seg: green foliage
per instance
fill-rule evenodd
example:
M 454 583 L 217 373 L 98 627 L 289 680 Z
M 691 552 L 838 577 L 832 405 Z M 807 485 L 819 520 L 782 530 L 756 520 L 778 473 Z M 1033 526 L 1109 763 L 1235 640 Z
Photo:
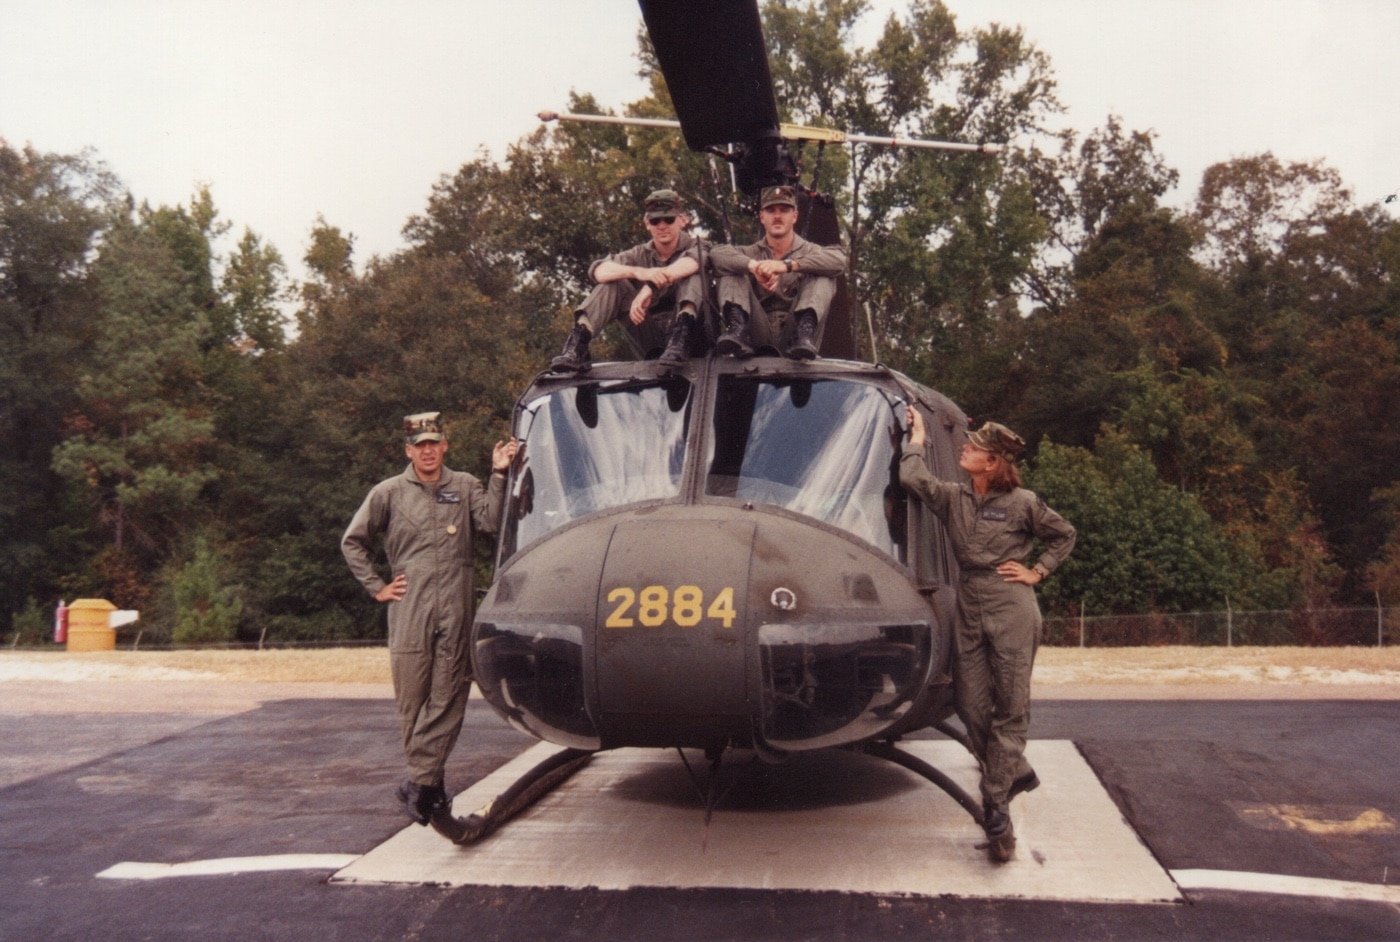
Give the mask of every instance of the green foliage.
M 201 534 L 195 538 L 190 556 L 171 576 L 170 589 L 174 607 L 173 641 L 178 644 L 225 643 L 235 639 L 243 608 L 240 587 L 229 582 L 229 567 L 221 555 L 213 548 L 205 535 Z
M 68 436 L 54 450 L 52 467 L 58 475 L 86 491 L 97 528 L 110 534 L 114 552 L 135 554 L 139 565 L 157 565 L 186 526 L 200 519 L 199 496 L 216 474 L 205 462 L 212 432 L 211 401 L 205 387 L 209 325 L 206 313 L 207 273 L 189 268 L 208 255 L 196 248 L 208 235 L 194 218 L 179 211 L 143 210 L 136 218 L 119 220 L 109 232 L 91 273 L 97 299 L 91 353 L 73 375 L 77 402 L 67 418 Z M 121 604 L 139 605 L 141 599 L 120 599 Z
M 58 581 L 71 561 L 64 555 L 72 549 L 64 484 L 50 472 L 51 451 L 65 438 L 64 416 L 76 403 L 71 374 L 90 341 L 89 257 L 113 209 L 118 187 L 114 177 L 88 154 L 64 156 L 14 148 L 0 138 L 0 496 L 0 573 L 0 612 L 16 611 L 26 597 L 58 597 Z
M 1378 597 L 1383 605 L 1391 608 L 1400 602 L 1400 481 L 1375 492 L 1372 500 L 1387 528 L 1387 538 L 1380 551 L 1367 567 L 1365 586 Z
M 29 597 L 22 608 L 12 614 L 10 622 L 10 638 L 14 644 L 34 645 L 52 639 L 52 614 L 41 609 L 35 598 Z
M 221 279 L 219 300 L 216 304 L 216 336 L 246 353 L 276 351 L 282 349 L 286 342 L 286 319 L 279 304 L 287 299 L 286 269 L 280 254 L 274 247 L 267 245 L 252 231 L 246 229 L 236 250 L 230 258 Z
M 1081 602 L 1090 614 L 1104 614 L 1151 611 L 1200 611 L 1224 607 L 1226 596 L 1237 590 L 1229 563 L 1228 545 L 1197 499 L 1161 481 L 1146 453 L 1113 434 L 1102 437 L 1095 451 L 1043 442 L 1034 468 L 1027 474 L 1027 485 L 1076 526 L 1079 536 L 1074 553 L 1042 591 L 1047 610 L 1068 613 Z

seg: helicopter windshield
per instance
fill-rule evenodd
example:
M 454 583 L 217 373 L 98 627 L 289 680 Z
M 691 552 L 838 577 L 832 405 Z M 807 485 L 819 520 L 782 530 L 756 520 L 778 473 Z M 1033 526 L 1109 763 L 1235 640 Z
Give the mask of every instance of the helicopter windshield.
M 873 385 L 835 380 L 769 380 L 729 375 L 720 379 L 705 494 L 779 506 L 838 526 L 904 562 L 903 496 L 898 484 L 898 401 Z
M 512 552 L 571 520 L 602 510 L 636 502 L 673 498 L 679 495 L 692 396 L 690 383 L 678 376 L 654 383 L 591 383 L 562 389 L 536 399 L 527 406 L 517 432 L 522 441 L 522 455 L 508 509 L 506 544 Z

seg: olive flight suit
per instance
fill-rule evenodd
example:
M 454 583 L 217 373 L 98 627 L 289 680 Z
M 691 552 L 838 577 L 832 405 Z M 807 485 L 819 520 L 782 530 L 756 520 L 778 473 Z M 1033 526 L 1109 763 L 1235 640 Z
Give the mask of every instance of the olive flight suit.
M 645 283 L 624 279 L 597 283 L 575 314 L 575 320 L 582 318 L 592 337 L 596 337 L 612 321 L 628 317 L 632 302 Z M 602 262 L 609 261 L 625 266 L 643 268 L 663 268 L 688 256 L 701 263 L 702 241 L 688 232 L 680 232 L 676 250 L 670 257 L 662 258 L 651 240 L 593 262 L 589 270 L 590 279 Z M 704 285 L 701 272 L 692 275 L 664 287 L 653 286 L 653 296 L 647 318 L 670 317 L 688 301 L 698 313 L 702 308 Z
M 794 235 L 793 246 L 783 259 L 798 262 L 800 270 L 781 275 L 775 292 L 767 292 L 754 279 L 746 268 L 751 260 L 769 260 L 776 258 L 765 240 L 746 246 L 716 245 L 710 251 L 710 264 L 717 278 L 716 291 L 718 305 L 722 310 L 727 303 L 736 304 L 749 315 L 749 324 L 755 346 L 777 347 L 783 325 L 795 312 L 810 309 L 817 315 L 816 343 L 819 347 L 826 316 L 837 290 L 837 278 L 846 271 L 848 256 L 843 246 L 823 246 Z
M 355 514 L 341 541 L 341 550 L 354 576 L 371 595 L 377 595 L 387 584 L 374 569 L 374 539 L 382 533 L 392 574 L 406 573 L 408 589 L 402 600 L 388 603 L 388 638 L 393 682 L 410 779 L 420 785 L 442 785 L 446 760 L 460 733 L 471 680 L 469 636 L 474 598 L 473 544 L 476 533 L 495 534 L 499 529 L 505 493 L 504 476 L 492 473 L 488 488 L 472 475 L 443 468 L 438 482 L 420 482 L 411 463 L 404 473 L 375 485 Z
M 981 788 L 984 800 L 991 804 L 1005 804 L 1012 783 L 1032 771 L 1024 755 L 1030 715 L 1030 679 L 1043 621 L 1032 585 L 1007 581 L 996 571 L 1000 562 L 1025 560 L 1036 537 L 1048 547 L 1037 563 L 1050 573 L 1073 551 L 1076 529 L 1029 489 L 977 495 L 969 484 L 940 481 L 930 473 L 919 448 L 906 442 L 900 464 L 900 483 L 925 503 L 946 527 L 960 571 L 954 630 L 954 676 L 957 707 L 983 769 Z

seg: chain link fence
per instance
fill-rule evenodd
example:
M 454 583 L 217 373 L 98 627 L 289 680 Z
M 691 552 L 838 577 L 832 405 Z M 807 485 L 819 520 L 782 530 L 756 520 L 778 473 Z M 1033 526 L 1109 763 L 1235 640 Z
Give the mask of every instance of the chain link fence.
M 1231 611 L 1066 617 L 1045 618 L 1044 645 L 1101 647 L 1181 645 L 1190 646 L 1258 646 L 1281 645 L 1323 646 L 1383 646 L 1394 643 L 1400 626 L 1400 608 L 1377 608 L 1373 607 L 1268 611 Z

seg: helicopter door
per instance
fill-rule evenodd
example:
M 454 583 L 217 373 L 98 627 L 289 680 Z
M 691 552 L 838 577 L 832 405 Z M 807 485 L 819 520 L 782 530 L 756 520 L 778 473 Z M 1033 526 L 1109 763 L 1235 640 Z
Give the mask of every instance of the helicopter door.
M 696 527 L 679 542 L 675 522 L 633 520 L 616 526 L 604 562 L 598 604 L 600 626 L 597 635 L 595 675 L 600 707 L 600 727 L 606 748 L 610 729 L 625 734 L 631 743 L 654 735 L 661 741 L 685 740 L 687 728 L 710 731 L 733 726 L 736 736 L 748 731 L 748 708 L 744 601 L 748 595 L 749 566 L 755 527 L 748 521 L 715 520 Z

